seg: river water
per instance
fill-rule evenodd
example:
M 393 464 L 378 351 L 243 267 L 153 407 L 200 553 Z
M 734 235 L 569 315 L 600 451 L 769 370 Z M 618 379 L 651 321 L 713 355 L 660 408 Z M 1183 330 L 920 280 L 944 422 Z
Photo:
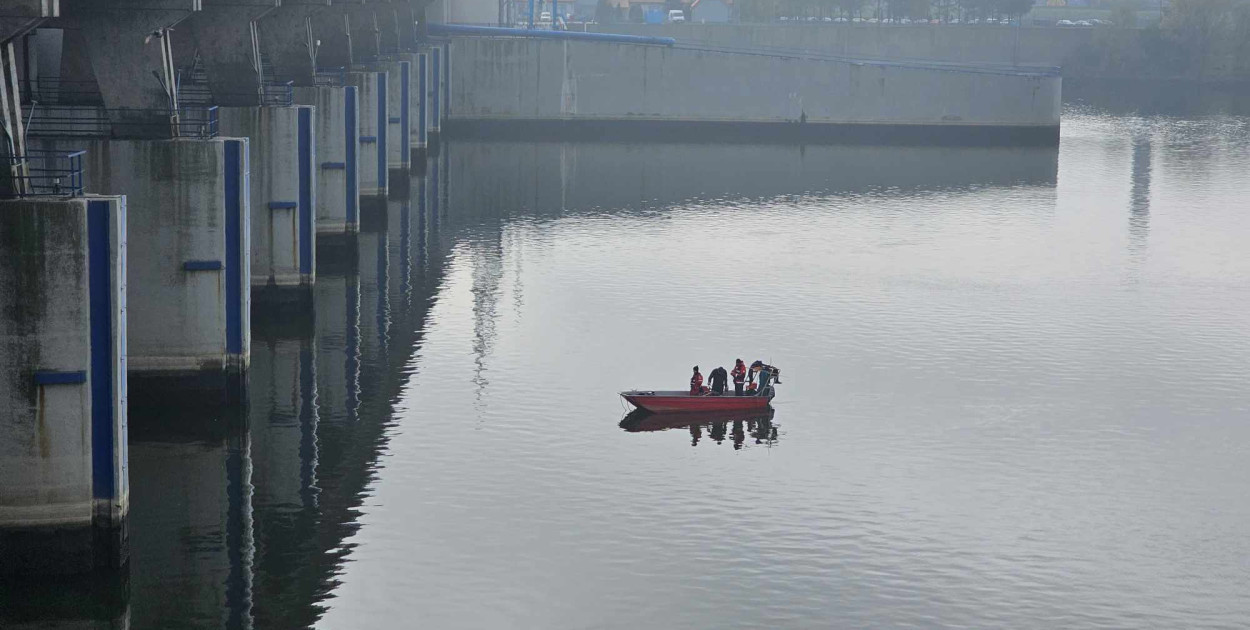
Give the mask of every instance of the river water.
M 1250 624 L 1250 382 L 1250 118 L 1219 113 L 1138 115 L 1075 100 L 1066 107 L 1060 148 L 999 149 L 517 143 L 448 143 L 402 202 L 370 221 L 346 263 L 319 267 L 314 317 L 257 324 L 248 409 L 135 411 L 131 441 L 132 565 L 128 585 L 103 598 L 59 587 L 34 588 L 9 622 L 63 628 L 94 618 L 133 628 L 386 628 L 1245 627 Z M 693 365 L 730 367 L 737 357 L 769 361 L 784 369 L 773 418 L 624 423 L 619 389 L 682 389 Z

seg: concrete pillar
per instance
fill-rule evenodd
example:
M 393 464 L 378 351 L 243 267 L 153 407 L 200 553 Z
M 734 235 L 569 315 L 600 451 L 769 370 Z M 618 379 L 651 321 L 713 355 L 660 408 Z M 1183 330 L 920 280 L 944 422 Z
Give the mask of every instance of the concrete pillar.
M 127 282 L 132 289 L 129 314 L 128 365 L 132 389 L 153 379 L 178 381 L 213 393 L 235 383 L 248 364 L 250 339 L 250 235 L 249 144 L 246 138 L 131 140 L 32 138 L 30 142 L 48 150 L 85 146 L 84 176 L 87 189 L 111 195 L 126 191 L 130 241 Z
M 258 106 L 263 104 L 263 78 L 257 21 L 277 5 L 277 0 L 203 0 L 203 9 L 180 24 L 176 37 L 172 39 L 175 57 L 180 68 L 188 69 L 194 66 L 205 71 L 213 103 L 220 106 Z
M 411 159 L 414 164 L 419 164 L 424 160 L 428 143 L 428 109 L 429 61 L 430 55 L 426 52 L 421 52 L 416 55 L 415 73 L 416 77 L 416 88 L 413 92 L 413 97 L 410 101 L 413 137 L 412 155 Z
M 348 237 L 358 232 L 359 218 L 359 176 L 358 171 L 359 135 L 357 117 L 359 108 L 356 86 L 334 87 L 333 86 L 295 88 L 294 95 L 296 103 L 314 106 L 314 134 L 316 141 L 316 161 L 313 166 L 316 174 L 315 213 L 315 231 L 318 240 L 327 241 Z
M 251 172 L 250 199 L 252 211 L 250 228 L 251 282 L 254 298 L 260 301 L 284 300 L 299 297 L 291 295 L 291 289 L 307 288 L 315 279 L 315 233 L 316 161 L 314 117 L 315 109 L 311 106 L 284 107 L 219 107 L 219 128 L 223 135 L 249 138 Z
M 444 52 L 441 46 L 437 45 L 430 48 L 430 83 L 427 97 L 430 103 L 429 116 L 429 141 L 431 145 L 436 145 L 440 136 L 441 129 L 443 94 L 442 85 Z
M 368 70 L 347 72 L 347 84 L 356 86 L 360 108 L 358 113 L 359 137 L 359 174 L 361 203 L 373 206 L 386 198 L 388 191 L 388 157 L 386 128 L 389 102 L 387 73 L 383 71 Z
M 128 552 L 126 527 L 129 508 L 127 442 L 126 203 L 124 197 L 83 197 L 0 201 L 0 293 L 9 297 L 8 306 L 0 311 L 0 354 L 8 358 L 0 368 L 0 530 L 0 574 L 71 573 L 124 565 Z
M 327 13 L 323 10 L 331 5 L 329 0 L 285 0 L 279 7 L 265 14 L 256 24 L 261 53 L 268 60 L 274 77 L 284 81 L 294 81 L 297 86 L 309 87 L 314 85 L 320 50 L 324 47 L 328 51 L 332 50 L 333 33 L 322 33 L 320 28 L 314 28 L 314 18 Z M 341 18 L 337 23 L 325 19 L 324 25 L 334 26 L 346 36 Z M 318 41 L 324 35 L 327 42 L 318 47 Z M 326 56 L 327 60 L 334 55 L 328 52 Z M 323 25 L 322 20 L 318 19 L 316 24 Z
M 199 9 L 201 0 L 62 0 L 62 16 L 48 23 L 65 30 L 61 77 L 65 79 L 93 79 L 98 88 L 116 137 L 138 137 L 167 138 L 177 135 L 176 116 L 178 108 L 177 83 L 173 55 L 173 27 Z
M 413 64 L 409 54 L 399 54 L 399 60 L 385 62 L 381 65 L 386 70 L 388 78 L 387 133 L 387 166 L 396 185 L 406 184 L 407 174 L 411 166 L 411 92 Z

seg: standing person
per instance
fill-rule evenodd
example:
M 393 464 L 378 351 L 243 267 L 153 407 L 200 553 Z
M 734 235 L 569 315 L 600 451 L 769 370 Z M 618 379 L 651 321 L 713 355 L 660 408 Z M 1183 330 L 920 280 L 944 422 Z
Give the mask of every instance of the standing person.
M 728 377 L 726 370 L 722 367 L 718 367 L 711 372 L 709 376 L 709 380 L 712 392 L 717 395 L 722 395 L 725 391 L 727 383 Z
M 704 378 L 700 372 L 698 366 L 694 366 L 693 371 L 693 375 L 690 381 L 690 395 L 698 395 L 702 394 Z
M 730 373 L 732 375 L 736 396 L 743 396 L 744 382 L 747 373 L 747 369 L 742 359 L 736 359 L 735 366 Z

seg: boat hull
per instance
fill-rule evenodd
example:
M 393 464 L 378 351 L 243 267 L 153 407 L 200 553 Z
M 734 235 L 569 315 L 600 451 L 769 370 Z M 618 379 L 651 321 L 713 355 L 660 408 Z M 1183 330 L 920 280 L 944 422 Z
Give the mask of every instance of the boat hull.
M 653 413 L 679 413 L 765 410 L 768 406 L 772 397 L 755 396 L 717 395 L 694 395 L 684 392 L 656 392 L 630 391 L 621 393 L 622 397 L 637 408 Z

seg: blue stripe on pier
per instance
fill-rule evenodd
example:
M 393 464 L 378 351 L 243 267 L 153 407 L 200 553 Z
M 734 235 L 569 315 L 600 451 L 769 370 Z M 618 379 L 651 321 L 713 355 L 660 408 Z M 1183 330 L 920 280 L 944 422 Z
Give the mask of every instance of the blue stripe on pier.
M 225 268 L 226 264 L 218 260 L 196 260 L 194 261 L 185 261 L 182 268 L 186 271 L 219 271 Z
M 346 150 L 345 165 L 347 178 L 346 195 L 346 222 L 350 225 L 358 224 L 358 203 L 359 199 L 358 188 L 357 153 L 358 147 L 357 88 L 353 86 L 345 86 L 345 146 Z
M 313 248 L 314 216 L 315 210 L 312 203 L 312 189 L 314 176 L 312 164 L 313 163 L 312 108 L 304 107 L 299 110 L 298 140 L 299 168 L 299 269 L 301 274 L 308 275 L 313 273 Z
M 243 350 L 243 306 L 242 301 L 243 279 L 242 256 L 246 254 L 242 246 L 242 232 L 244 228 L 242 220 L 243 187 L 242 172 L 243 148 L 241 140 L 226 140 L 225 145 L 225 172 L 224 176 L 226 251 L 226 349 L 229 354 L 241 354 Z
M 87 371 L 39 371 L 34 374 L 34 381 L 36 385 L 55 385 L 82 384 L 87 382 Z M 92 394 L 93 441 L 94 441 L 95 401 L 96 388 L 93 383 Z M 111 402 L 106 400 L 109 404 L 110 416 L 112 407 Z M 93 363 L 96 357 L 93 351 L 92 356 Z
M 94 499 L 112 499 L 115 494 L 116 482 L 113 463 L 115 450 L 114 417 L 113 325 L 112 308 L 114 290 L 111 258 L 110 202 L 101 200 L 87 202 L 90 353 L 91 384 L 90 389 L 91 410 L 92 490 Z M 87 374 L 79 372 L 83 379 L 73 382 L 84 382 Z M 46 372 L 43 378 L 56 378 Z

